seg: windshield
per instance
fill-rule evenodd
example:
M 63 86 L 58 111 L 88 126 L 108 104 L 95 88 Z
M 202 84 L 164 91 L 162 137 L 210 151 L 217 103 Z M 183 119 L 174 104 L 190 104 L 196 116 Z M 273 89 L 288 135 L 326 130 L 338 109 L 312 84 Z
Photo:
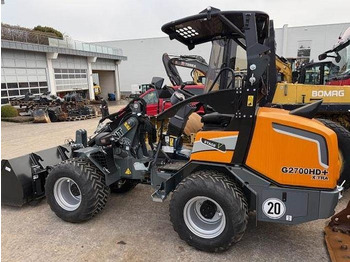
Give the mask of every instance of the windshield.
M 212 42 L 212 47 L 209 64 L 209 67 L 205 84 L 205 92 L 211 91 L 215 91 L 221 89 L 231 88 L 238 87 L 242 87 L 242 80 L 246 74 L 247 70 L 247 62 L 246 51 L 233 40 L 232 39 L 228 40 L 220 39 L 222 40 L 216 40 Z M 219 78 L 215 83 L 214 87 L 210 90 L 211 87 L 219 73 L 221 69 L 228 67 L 233 69 L 235 73 L 234 81 L 232 81 L 232 73 L 228 71 L 222 72 Z M 225 46 L 230 48 L 226 49 L 231 54 L 224 55 Z M 229 58 L 224 61 L 224 56 Z
M 341 58 L 339 62 L 340 63 L 333 62 L 339 67 L 339 71 L 338 74 L 341 75 L 346 75 L 350 74 L 350 40 L 344 44 L 344 46 L 338 53 Z

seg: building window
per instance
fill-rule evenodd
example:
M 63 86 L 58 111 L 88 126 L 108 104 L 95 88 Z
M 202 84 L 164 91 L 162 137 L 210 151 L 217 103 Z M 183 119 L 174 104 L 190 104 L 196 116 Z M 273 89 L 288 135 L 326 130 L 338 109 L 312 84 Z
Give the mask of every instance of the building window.
M 6 89 L 7 87 L 6 88 L 6 83 L 1 83 L 1 89 Z
M 39 88 L 31 88 L 30 91 L 32 94 L 39 94 L 40 92 L 39 93 Z
M 20 88 L 24 88 L 29 87 L 29 86 L 28 82 L 20 82 L 19 85 Z
M 38 87 L 39 86 L 38 82 L 30 82 L 29 85 L 30 83 L 30 87 Z
M 21 89 L 20 91 L 20 95 L 27 95 L 25 94 L 29 93 L 29 89 Z
M 9 97 L 10 96 L 18 96 L 19 94 L 19 90 L 14 89 L 12 90 L 8 90 Z
M 18 89 L 18 83 L 7 83 L 8 90 L 9 89 Z
M 8 104 L 9 102 L 10 101 L 6 98 L 2 98 L 1 100 L 1 104 Z
M 309 62 L 310 58 L 311 51 L 311 47 L 312 41 L 310 40 L 305 40 L 301 41 L 298 41 L 297 59 L 300 64 Z

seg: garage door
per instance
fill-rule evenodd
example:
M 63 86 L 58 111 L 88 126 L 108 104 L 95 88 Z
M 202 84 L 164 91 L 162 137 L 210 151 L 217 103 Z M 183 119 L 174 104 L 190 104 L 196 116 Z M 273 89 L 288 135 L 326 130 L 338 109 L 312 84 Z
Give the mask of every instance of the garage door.
M 46 66 L 46 57 L 45 53 L 31 52 L 27 52 L 19 50 L 2 49 L 1 60 L 2 71 L 1 80 L 1 104 L 7 104 L 10 98 L 18 97 L 27 93 L 38 94 L 48 91 L 48 84 Z
M 41 94 L 48 91 L 48 84 L 46 70 L 45 68 L 39 69 L 17 68 L 6 68 L 2 68 L 1 87 L 1 104 L 5 104 L 9 103 L 9 99 L 30 93 L 35 94 Z

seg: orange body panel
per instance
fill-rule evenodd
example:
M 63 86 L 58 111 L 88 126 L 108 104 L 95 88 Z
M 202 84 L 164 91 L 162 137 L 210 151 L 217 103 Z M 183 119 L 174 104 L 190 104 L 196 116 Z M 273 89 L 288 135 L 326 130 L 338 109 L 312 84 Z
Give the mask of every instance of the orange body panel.
M 223 163 L 231 163 L 235 151 L 228 148 L 224 151 L 217 150 L 213 148 L 207 147 L 202 150 L 195 152 L 196 148 L 196 144 L 201 143 L 202 139 L 207 139 L 213 141 L 223 139 L 229 143 L 234 141 L 230 141 L 235 138 L 233 137 L 238 137 L 238 132 L 234 131 L 201 131 L 196 134 L 194 145 L 194 150 L 191 155 L 190 159 L 191 161 L 195 160 L 200 161 L 214 162 Z
M 259 173 L 280 184 L 294 186 L 303 186 L 313 188 L 335 188 L 339 179 L 340 167 L 340 162 L 338 152 L 338 144 L 336 134 L 331 130 L 316 120 L 290 115 L 289 111 L 271 108 L 260 108 L 258 112 L 257 119 L 252 140 L 246 162 L 246 165 Z M 281 132 L 276 129 L 276 124 L 279 126 L 290 127 L 295 129 L 307 131 L 323 137 L 326 145 L 327 145 L 328 165 L 324 165 L 320 159 L 320 148 L 319 143 L 286 133 Z

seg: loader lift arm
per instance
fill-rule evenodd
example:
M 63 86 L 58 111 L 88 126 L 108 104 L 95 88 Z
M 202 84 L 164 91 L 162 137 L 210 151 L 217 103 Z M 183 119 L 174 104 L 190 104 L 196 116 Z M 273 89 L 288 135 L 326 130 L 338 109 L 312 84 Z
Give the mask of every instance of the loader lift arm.
M 184 83 L 176 67 L 176 66 L 188 68 L 192 69 L 192 77 L 195 84 L 198 84 L 198 76 L 194 75 L 198 72 L 201 73 L 198 75 L 206 76 L 208 69 L 208 65 L 204 58 L 200 56 L 194 55 L 180 55 L 182 56 L 169 55 L 165 52 L 162 57 L 163 65 L 164 63 L 165 70 L 173 86 L 179 86 Z

